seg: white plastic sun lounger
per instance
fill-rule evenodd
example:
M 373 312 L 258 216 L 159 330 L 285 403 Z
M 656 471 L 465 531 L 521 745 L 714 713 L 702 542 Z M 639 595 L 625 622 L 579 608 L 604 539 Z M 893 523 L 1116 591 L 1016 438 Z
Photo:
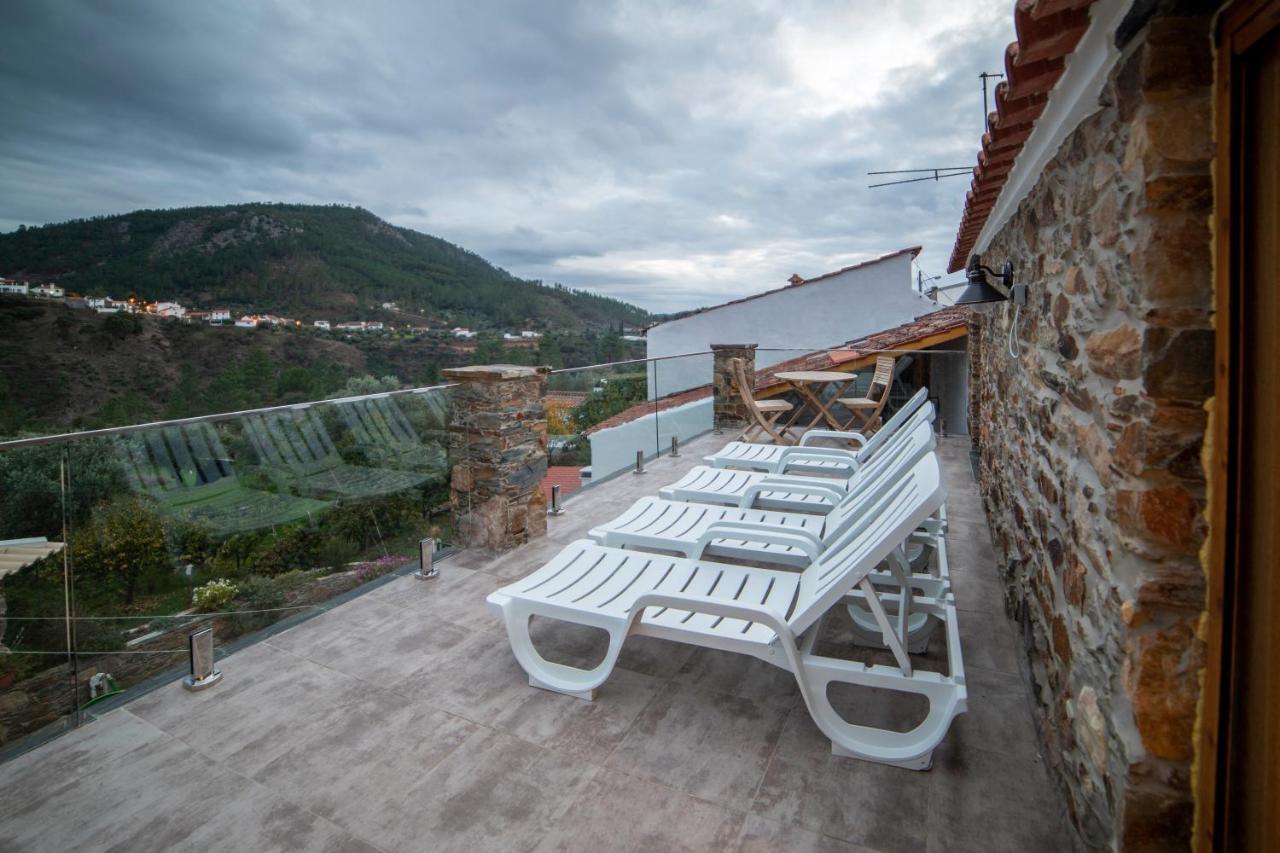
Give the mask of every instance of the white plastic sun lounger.
M 644 497 L 617 519 L 590 531 L 589 536 L 602 545 L 677 554 L 691 559 L 714 558 L 805 569 L 917 464 L 937 464 L 933 456 L 932 434 L 927 425 L 921 425 L 931 438 L 927 445 L 902 445 L 891 459 L 885 453 L 863 469 L 859 483 L 826 516 L 728 507 Z M 926 529 L 914 532 L 904 547 L 892 555 L 896 571 L 874 571 L 869 575 L 874 583 L 901 591 L 904 578 L 917 596 L 941 599 L 952 590 L 944 538 L 935 525 L 926 522 Z M 909 652 L 924 652 L 939 620 L 923 612 L 911 613 L 907 639 Z M 864 645 L 880 645 L 874 616 L 863 604 L 849 602 L 849 614 L 854 623 L 856 640 Z M 897 606 L 886 599 L 894 613 Z
M 694 467 L 676 482 L 659 489 L 659 496 L 671 500 L 718 504 L 748 508 L 775 509 L 788 511 L 826 513 L 840 501 L 860 479 L 859 471 L 842 478 L 743 471 L 702 465 Z M 931 444 L 935 441 L 929 416 L 921 408 L 911 423 L 903 427 L 872 456 L 865 463 L 904 444 Z
M 715 467 L 763 471 L 767 473 L 808 473 L 847 476 L 856 471 L 859 462 L 872 455 L 902 429 L 915 422 L 913 418 L 920 410 L 927 410 L 930 422 L 934 416 L 934 407 L 928 400 L 927 388 L 921 388 L 878 430 L 869 438 L 858 432 L 815 430 L 804 432 L 797 446 L 733 441 L 705 459 L 707 463 Z M 855 442 L 858 449 L 813 446 L 811 442 L 824 439 L 836 439 Z
M 612 672 L 626 637 L 636 634 L 751 655 L 792 672 L 814 722 L 832 742 L 833 753 L 915 769 L 925 769 L 955 716 L 965 711 L 967 698 L 954 602 L 950 599 L 913 602 L 909 589 L 898 601 L 897 618 L 891 618 L 868 575 L 942 505 L 945 497 L 936 460 L 929 456 L 877 503 L 867 516 L 800 574 L 608 548 L 587 540 L 576 540 L 536 572 L 489 595 L 487 604 L 504 619 L 513 652 L 534 686 L 590 700 Z M 860 663 L 814 653 L 822 617 L 856 588 L 873 615 L 896 665 Z M 848 723 L 830 703 L 827 688 L 831 681 L 925 696 L 929 708 L 924 720 L 907 732 Z M 528 629 L 533 615 L 601 628 L 610 636 L 604 660 L 589 670 L 546 661 L 534 648 Z M 947 673 L 917 670 L 905 650 L 908 617 L 914 608 L 931 613 L 946 625 Z
M 682 501 L 648 496 L 640 499 L 619 517 L 589 531 L 589 537 L 604 545 L 672 552 L 695 559 L 708 555 L 748 561 L 775 563 L 802 568 L 806 566 L 857 519 L 863 511 L 937 446 L 934 434 L 928 424 L 920 424 L 914 441 L 900 441 L 867 463 L 851 487 L 823 514 L 777 511 Z

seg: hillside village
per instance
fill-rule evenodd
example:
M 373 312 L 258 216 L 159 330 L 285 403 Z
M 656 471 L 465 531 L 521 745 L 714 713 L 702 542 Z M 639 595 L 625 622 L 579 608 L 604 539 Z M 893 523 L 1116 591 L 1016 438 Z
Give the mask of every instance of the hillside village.
M 465 327 L 437 328 L 409 323 L 398 325 L 378 320 L 360 320 L 333 322 L 327 319 L 314 319 L 309 324 L 299 319 L 266 313 L 245 313 L 235 317 L 229 308 L 195 309 L 176 301 L 146 301 L 135 298 L 117 299 L 110 296 L 89 296 L 67 295 L 64 288 L 54 283 L 33 284 L 0 276 L 0 295 L 56 300 L 73 309 L 94 311 L 99 314 L 135 314 L 193 324 L 242 328 L 274 327 L 289 328 L 309 327 L 317 331 L 373 333 L 396 331 L 412 334 L 446 334 L 460 340 L 470 340 L 478 337 L 481 332 Z M 534 347 L 543 333 L 531 330 L 504 331 L 501 336 L 505 345 L 515 347 Z M 396 302 L 383 302 L 380 307 L 385 311 L 400 312 Z M 637 340 L 635 335 L 627 335 L 630 340 Z

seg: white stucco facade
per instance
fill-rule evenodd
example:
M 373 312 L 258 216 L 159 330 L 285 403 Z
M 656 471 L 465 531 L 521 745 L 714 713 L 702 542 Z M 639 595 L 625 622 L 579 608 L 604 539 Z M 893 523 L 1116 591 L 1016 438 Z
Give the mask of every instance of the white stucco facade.
M 646 335 L 648 359 L 708 350 L 711 344 L 757 343 L 756 366 L 763 367 L 912 321 L 938 307 L 913 289 L 910 264 L 919 249 L 906 249 L 823 276 L 708 309 L 652 327 Z M 709 383 L 712 371 L 711 355 L 660 362 L 656 382 L 650 382 L 650 399 Z

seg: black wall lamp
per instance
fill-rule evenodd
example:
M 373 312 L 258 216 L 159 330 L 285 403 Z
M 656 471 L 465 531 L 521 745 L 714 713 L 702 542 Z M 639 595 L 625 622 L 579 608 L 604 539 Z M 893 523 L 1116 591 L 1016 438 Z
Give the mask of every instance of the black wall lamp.
M 981 263 L 980 255 L 972 254 L 966 269 L 967 287 L 956 299 L 954 304 L 973 307 L 1006 301 L 1012 298 L 1020 305 L 1025 300 L 1025 286 L 1015 288 L 1011 261 L 1006 261 L 999 274 Z M 998 276 L 999 283 L 993 284 L 987 276 Z

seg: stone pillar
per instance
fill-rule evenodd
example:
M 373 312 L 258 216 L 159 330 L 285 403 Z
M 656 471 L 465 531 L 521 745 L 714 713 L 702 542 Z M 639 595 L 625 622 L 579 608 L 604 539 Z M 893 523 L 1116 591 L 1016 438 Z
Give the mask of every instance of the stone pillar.
M 508 550 L 546 534 L 545 498 L 541 486 L 547 470 L 547 438 L 546 397 L 548 368 L 507 365 L 483 365 L 442 370 L 444 381 L 459 383 L 450 390 L 449 460 L 451 468 L 451 503 L 456 532 L 462 545 L 493 551 Z
M 732 430 L 741 428 L 749 421 L 750 416 L 734 388 L 729 359 L 740 358 L 744 361 L 744 372 L 748 382 L 754 382 L 756 344 L 710 344 L 714 359 L 713 375 L 714 379 L 714 426 L 716 430 Z

